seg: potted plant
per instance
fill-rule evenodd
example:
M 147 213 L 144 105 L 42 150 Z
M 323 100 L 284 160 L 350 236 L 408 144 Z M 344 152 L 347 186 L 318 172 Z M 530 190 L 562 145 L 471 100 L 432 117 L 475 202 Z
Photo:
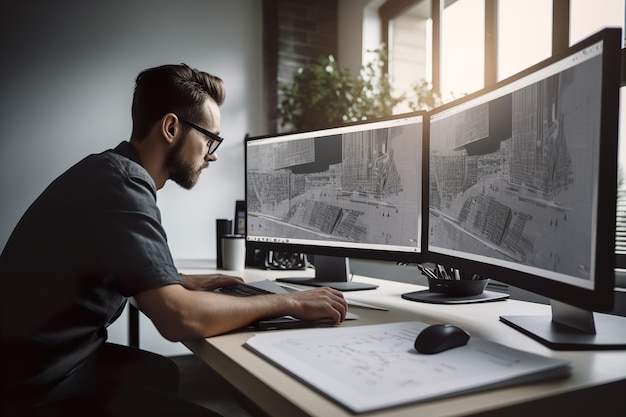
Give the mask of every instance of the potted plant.
M 395 95 L 388 75 L 383 72 L 383 67 L 386 60 L 386 53 L 384 47 L 370 52 L 375 52 L 375 58 L 362 67 L 357 77 L 352 76 L 348 69 L 340 69 L 333 55 L 321 57 L 313 63 L 298 70 L 292 83 L 280 85 L 281 98 L 278 113 L 282 128 L 287 127 L 297 131 L 336 126 L 355 121 L 392 115 L 395 106 L 406 101 L 412 110 L 431 108 L 441 103 L 440 98 L 426 81 L 417 82 L 413 86 L 414 99 L 404 94 Z

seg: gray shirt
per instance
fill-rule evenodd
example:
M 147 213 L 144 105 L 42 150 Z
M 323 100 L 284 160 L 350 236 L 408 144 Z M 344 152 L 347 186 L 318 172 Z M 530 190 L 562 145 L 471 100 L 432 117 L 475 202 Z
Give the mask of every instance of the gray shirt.
M 33 203 L 18 223 L 0 256 L 0 295 L 2 350 L 0 357 L 3 382 L 35 387 L 53 387 L 74 375 L 106 339 L 106 327 L 117 318 L 125 306 L 126 298 L 143 291 L 166 285 L 182 283 L 173 262 L 161 221 L 160 212 L 156 204 L 156 188 L 153 180 L 142 166 L 138 154 L 130 143 L 124 141 L 114 149 L 86 157 L 55 180 Z

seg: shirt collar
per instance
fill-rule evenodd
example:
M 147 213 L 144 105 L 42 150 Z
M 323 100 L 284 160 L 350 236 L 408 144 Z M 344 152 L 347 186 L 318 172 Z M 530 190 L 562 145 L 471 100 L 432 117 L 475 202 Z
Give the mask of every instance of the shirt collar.
M 131 160 L 142 166 L 143 166 L 139 154 L 133 145 L 132 145 L 127 141 L 123 141 L 112 151 Z

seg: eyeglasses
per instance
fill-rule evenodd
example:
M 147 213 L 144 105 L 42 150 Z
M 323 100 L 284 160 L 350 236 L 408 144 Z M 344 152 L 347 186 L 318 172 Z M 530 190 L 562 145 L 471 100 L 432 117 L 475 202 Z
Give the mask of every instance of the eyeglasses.
M 208 137 L 211 138 L 208 145 L 209 149 L 207 154 L 210 155 L 214 153 L 217 149 L 224 139 L 217 135 L 199 126 L 184 119 L 179 117 L 179 120 Z

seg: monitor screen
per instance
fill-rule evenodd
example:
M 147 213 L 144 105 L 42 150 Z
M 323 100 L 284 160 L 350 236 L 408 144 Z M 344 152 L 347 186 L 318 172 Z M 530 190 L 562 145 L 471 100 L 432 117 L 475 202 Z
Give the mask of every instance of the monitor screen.
M 315 255 L 316 274 L 321 274 L 321 259 L 337 258 L 342 266 L 345 258 L 350 257 L 408 262 L 420 262 L 422 241 L 422 161 L 425 112 L 418 112 L 388 118 L 361 122 L 335 128 L 252 138 L 246 139 L 246 198 L 247 202 L 246 237 L 249 248 L 310 254 Z M 332 269 L 329 274 L 336 278 L 316 276 L 320 282 L 345 281 L 345 276 Z
M 620 29 L 608 29 L 594 35 L 563 53 L 486 89 L 433 110 L 429 116 L 428 176 L 429 180 L 427 258 L 435 262 L 471 271 L 558 300 L 553 303 L 553 311 L 563 303 L 583 309 L 601 311 L 610 309 L 613 301 L 614 275 L 615 204 L 617 183 L 617 144 Z

